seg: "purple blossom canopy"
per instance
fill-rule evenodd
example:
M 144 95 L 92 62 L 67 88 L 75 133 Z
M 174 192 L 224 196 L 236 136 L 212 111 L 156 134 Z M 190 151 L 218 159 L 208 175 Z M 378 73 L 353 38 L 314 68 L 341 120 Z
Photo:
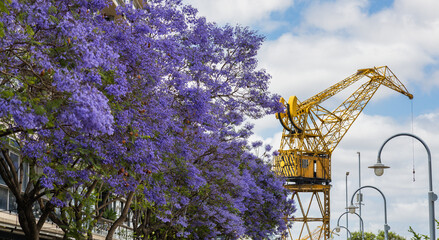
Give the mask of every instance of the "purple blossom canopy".
M 123 196 L 136 191 L 136 208 L 144 211 L 150 224 L 143 234 L 155 234 L 165 227 L 176 236 L 183 238 L 208 239 L 223 236 L 234 239 L 247 235 L 255 239 L 262 239 L 285 230 L 284 216 L 293 213 L 293 204 L 289 202 L 281 180 L 276 177 L 266 162 L 270 160 L 271 146 L 263 146 L 264 156 L 256 156 L 254 151 L 262 146 L 262 142 L 251 143 L 252 127 L 247 121 L 280 111 L 279 97 L 268 90 L 270 76 L 263 70 L 257 68 L 256 54 L 264 38 L 248 28 L 239 26 L 219 26 L 196 15 L 197 11 L 177 0 L 162 0 L 146 1 L 143 8 L 134 8 L 130 5 L 117 7 L 117 19 L 109 22 L 104 12 L 108 2 L 104 0 L 19 1 L 9 0 L 0 4 L 0 134 L 19 140 L 23 161 L 41 169 L 31 180 L 45 192 L 55 207 L 66 209 L 76 194 L 69 189 L 87 189 L 91 182 L 97 181 L 113 194 Z M 2 137 L 2 148 L 7 142 Z M 84 193 L 78 199 L 88 198 Z

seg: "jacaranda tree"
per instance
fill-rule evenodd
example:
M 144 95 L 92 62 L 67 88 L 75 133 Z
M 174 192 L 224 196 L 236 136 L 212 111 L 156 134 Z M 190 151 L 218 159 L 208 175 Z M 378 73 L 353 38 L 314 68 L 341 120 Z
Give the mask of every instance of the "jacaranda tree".
M 279 97 L 268 92 L 269 76 L 264 70 L 257 69 L 256 54 L 264 38 L 245 27 L 219 26 L 196 15 L 196 10 L 176 0 L 144 0 L 141 9 L 129 5 L 116 7 L 117 17 L 113 20 L 107 13 L 109 1 L 103 0 L 7 0 L 0 2 L 0 120 L 1 151 L 0 174 L 15 197 L 20 225 L 28 239 L 38 239 L 44 222 L 51 218 L 64 232 L 66 237 L 91 238 L 93 230 L 102 218 L 109 218 L 107 208 L 114 201 L 124 201 L 124 208 L 114 216 L 106 237 L 111 240 L 116 229 L 130 217 L 134 223 L 133 236 L 139 239 L 211 239 L 217 237 L 236 239 L 243 236 L 261 239 L 286 229 L 283 217 L 294 211 L 280 180 L 270 170 L 271 147 L 251 142 L 252 126 L 246 122 L 280 110 Z M 16 166 L 8 154 L 12 141 L 16 143 L 22 162 Z M 263 149 L 264 154 L 256 155 L 255 149 Z M 30 175 L 28 185 L 26 175 Z

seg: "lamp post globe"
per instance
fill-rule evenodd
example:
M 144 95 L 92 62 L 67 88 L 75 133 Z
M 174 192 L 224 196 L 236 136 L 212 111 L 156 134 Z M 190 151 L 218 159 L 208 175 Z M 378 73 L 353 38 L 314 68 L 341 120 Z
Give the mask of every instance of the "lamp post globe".
M 356 206 L 352 204 L 346 208 L 348 212 L 354 214 L 352 213 L 356 213 L 355 212 L 358 207 L 356 207 Z
M 370 166 L 368 167 L 374 169 L 374 172 L 376 176 L 382 176 L 384 172 L 384 169 L 389 168 L 390 168 L 390 167 L 383 164 L 379 162 L 378 162 L 372 166 Z

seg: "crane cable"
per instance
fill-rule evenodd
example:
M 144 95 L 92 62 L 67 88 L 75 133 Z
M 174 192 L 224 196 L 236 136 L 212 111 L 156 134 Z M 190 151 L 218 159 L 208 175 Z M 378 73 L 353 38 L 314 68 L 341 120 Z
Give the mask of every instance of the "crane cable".
M 414 139 L 412 138 L 412 160 L 413 176 L 413 182 L 415 182 L 415 158 L 414 143 Z M 414 133 L 414 128 L 413 105 L 413 100 L 411 100 L 411 131 L 413 135 Z

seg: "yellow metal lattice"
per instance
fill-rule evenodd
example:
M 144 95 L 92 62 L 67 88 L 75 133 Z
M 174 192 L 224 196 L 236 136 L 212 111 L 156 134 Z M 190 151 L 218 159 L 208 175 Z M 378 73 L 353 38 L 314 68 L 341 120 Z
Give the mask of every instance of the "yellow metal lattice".
M 280 101 L 287 111 L 275 114 L 284 128 L 278 156 L 274 158 L 273 166 L 276 173 L 288 180 L 285 187 L 293 192 L 293 197 L 299 204 L 302 216 L 294 218 L 294 222 L 303 222 L 302 230 L 298 233 L 300 238 L 305 228 L 309 237 L 313 235 L 308 226 L 308 221 L 321 221 L 324 239 L 329 239 L 329 193 L 331 178 L 331 155 L 335 148 L 381 85 L 385 86 L 407 96 L 412 100 L 413 97 L 404 86 L 387 66 L 361 69 L 352 75 L 301 103 L 295 96 L 291 96 L 287 101 L 281 97 Z M 333 111 L 323 108 L 320 104 L 361 79 L 367 80 Z M 307 206 L 311 206 L 312 201 L 316 201 L 323 216 L 315 218 L 308 217 L 308 211 L 304 211 L 300 196 L 301 192 L 313 192 L 313 196 Z M 318 194 L 323 194 L 323 202 Z

